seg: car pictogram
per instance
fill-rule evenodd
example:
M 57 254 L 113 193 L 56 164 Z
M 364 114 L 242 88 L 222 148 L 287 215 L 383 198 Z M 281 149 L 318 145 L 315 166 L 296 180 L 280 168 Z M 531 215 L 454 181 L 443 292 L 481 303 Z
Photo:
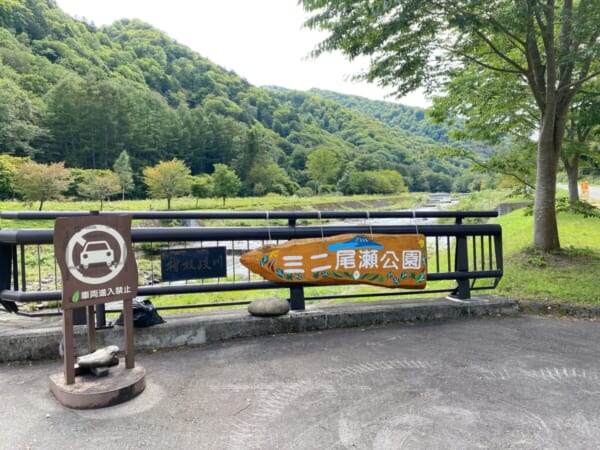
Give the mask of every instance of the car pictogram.
M 110 267 L 114 262 L 114 253 L 107 241 L 102 240 L 98 241 L 87 241 L 80 255 L 80 260 L 84 269 L 88 269 L 90 264 L 105 264 Z

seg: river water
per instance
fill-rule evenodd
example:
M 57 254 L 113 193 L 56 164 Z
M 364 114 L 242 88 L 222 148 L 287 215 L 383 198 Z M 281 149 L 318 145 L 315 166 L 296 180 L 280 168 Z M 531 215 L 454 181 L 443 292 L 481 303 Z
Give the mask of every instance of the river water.
M 242 253 L 270 243 L 266 241 L 226 241 L 212 242 L 206 241 L 201 244 L 205 247 L 222 246 L 226 247 L 227 255 L 227 275 L 236 281 L 249 280 L 251 275 L 248 269 L 240 263 L 239 258 Z M 342 221 L 322 223 L 323 227 L 346 225 L 370 225 L 374 226 L 397 225 L 415 225 L 415 233 L 420 225 L 426 225 L 435 224 L 436 218 L 410 218 L 406 219 L 402 218 L 366 218 L 364 219 L 349 219 Z M 439 194 L 430 194 L 429 199 L 425 205 L 415 208 L 415 211 L 433 211 L 442 210 L 456 203 L 456 201 L 452 200 L 449 194 Z M 187 226 L 198 226 L 196 221 L 191 221 Z

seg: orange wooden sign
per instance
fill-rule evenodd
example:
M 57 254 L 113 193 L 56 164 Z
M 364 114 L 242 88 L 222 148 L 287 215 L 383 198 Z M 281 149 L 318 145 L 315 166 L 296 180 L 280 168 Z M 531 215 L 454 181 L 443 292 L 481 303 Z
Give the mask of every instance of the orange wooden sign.
M 382 234 L 366 235 L 345 234 L 326 238 L 317 238 L 292 240 L 280 245 L 268 245 L 242 254 L 240 261 L 253 272 L 270 281 L 293 283 L 326 284 L 368 284 L 388 287 L 425 288 L 427 275 L 426 240 L 423 234 L 401 235 L 386 235 Z

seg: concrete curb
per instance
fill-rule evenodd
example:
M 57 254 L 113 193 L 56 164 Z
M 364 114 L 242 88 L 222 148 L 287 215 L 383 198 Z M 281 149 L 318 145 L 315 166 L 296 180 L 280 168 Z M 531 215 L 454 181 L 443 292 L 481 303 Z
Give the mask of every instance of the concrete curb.
M 135 329 L 135 347 L 137 351 L 150 351 L 200 345 L 235 339 L 268 335 L 320 331 L 329 329 L 378 326 L 406 322 L 455 319 L 491 315 L 510 315 L 518 313 L 518 306 L 515 301 L 494 295 L 482 295 L 467 301 L 462 301 L 445 298 L 336 304 L 311 306 L 302 312 L 291 312 L 287 315 L 275 317 L 253 317 L 245 310 L 166 316 L 166 323 L 151 327 Z M 56 326 L 33 329 L 21 329 L 0 333 L 0 362 L 52 359 L 60 358 L 59 348 L 62 337 L 61 323 L 57 322 Z M 123 349 L 123 329 L 119 327 L 97 330 L 97 346 L 116 345 Z M 86 326 L 77 326 L 75 330 L 75 346 L 79 355 L 87 353 Z
M 554 302 L 547 302 L 527 300 L 518 300 L 517 303 L 520 311 L 527 313 L 563 317 L 561 316 L 573 317 L 581 319 L 600 319 L 600 307 L 596 306 L 591 306 L 577 305 Z

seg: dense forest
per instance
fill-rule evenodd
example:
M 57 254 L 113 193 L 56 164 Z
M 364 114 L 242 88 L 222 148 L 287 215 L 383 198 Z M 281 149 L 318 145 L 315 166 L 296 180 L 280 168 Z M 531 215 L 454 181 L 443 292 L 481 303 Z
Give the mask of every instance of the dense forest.
M 66 15 L 52 0 L 0 0 L 0 156 L 25 157 L 42 164 L 61 163 L 72 169 L 111 169 L 123 151 L 128 153 L 133 171 L 134 188 L 127 194 L 138 198 L 147 194 L 141 181 L 144 168 L 175 158 L 184 162 L 193 176 L 212 173 L 216 164 L 227 164 L 241 179 L 241 195 L 285 194 L 336 191 L 347 193 L 368 193 L 375 185 L 370 177 L 383 174 L 397 186 L 414 191 L 466 190 L 481 185 L 481 179 L 467 170 L 469 161 L 439 156 L 445 148 L 467 146 L 484 154 L 491 149 L 471 143 L 455 143 L 449 137 L 448 128 L 429 121 L 423 109 L 322 91 L 301 92 L 272 87 L 255 87 L 234 73 L 220 67 L 145 22 L 125 19 L 101 28 Z M 321 180 L 310 169 L 310 156 L 313 152 L 313 167 L 331 166 L 332 170 Z M 0 179 L 0 196 L 7 197 L 11 194 Z

